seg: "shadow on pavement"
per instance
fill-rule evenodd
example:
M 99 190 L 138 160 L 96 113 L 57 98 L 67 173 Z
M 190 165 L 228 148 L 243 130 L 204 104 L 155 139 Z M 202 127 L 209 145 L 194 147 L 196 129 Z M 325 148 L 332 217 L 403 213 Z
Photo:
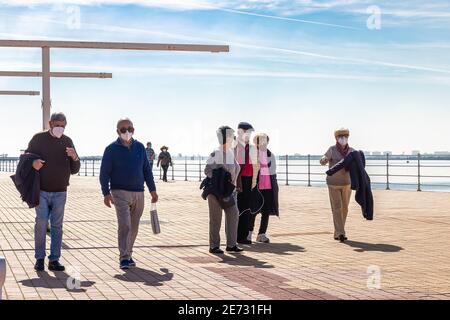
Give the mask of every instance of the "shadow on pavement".
M 248 252 L 269 253 L 277 254 L 282 255 L 290 255 L 289 251 L 290 252 L 305 252 L 305 248 L 294 244 L 288 243 L 267 243 L 269 244 L 255 242 L 251 245 L 243 245 L 244 249 Z
M 387 244 L 375 244 L 360 242 L 348 240 L 343 243 L 351 247 L 356 248 L 354 251 L 359 252 L 376 251 L 389 253 L 390 252 L 398 252 L 405 249 L 402 249 L 404 248 L 398 246 Z
M 173 280 L 174 273 L 169 272 L 169 270 L 165 268 L 161 268 L 160 270 L 162 274 L 152 271 L 144 269 L 138 267 L 134 267 L 127 270 L 125 270 L 123 274 L 113 276 L 117 279 L 126 282 L 141 282 L 148 286 L 162 286 L 164 282 Z
M 71 277 L 65 272 L 54 272 L 55 276 L 51 276 L 47 271 L 41 271 L 37 272 L 38 278 L 27 279 L 18 282 L 23 285 L 29 287 L 37 287 L 53 289 L 66 289 L 70 292 L 86 292 L 85 288 L 93 286 L 96 283 L 92 281 L 78 281 Z

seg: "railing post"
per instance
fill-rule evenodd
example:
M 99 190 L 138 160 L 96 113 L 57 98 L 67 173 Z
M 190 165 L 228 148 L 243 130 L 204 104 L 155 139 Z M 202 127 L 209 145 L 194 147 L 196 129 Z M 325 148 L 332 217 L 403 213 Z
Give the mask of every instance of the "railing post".
M 93 158 L 92 163 L 92 175 L 94 178 L 95 174 L 95 161 Z
M 289 185 L 289 180 L 288 176 L 289 172 L 288 167 L 288 155 L 286 155 L 285 162 L 285 176 L 286 180 L 285 184 L 288 185 Z
M 201 157 L 199 157 L 199 182 L 201 182 Z
M 87 158 L 85 161 L 85 176 L 87 176 L 88 175 L 87 170 L 88 172 L 87 163 Z
M 4 257 L 0 256 L 0 300 L 2 300 L 2 288 L 5 282 L 6 276 L 6 261 Z
M 185 181 L 188 181 L 187 174 L 187 158 L 185 155 L 185 166 L 184 164 L 185 170 Z
M 386 156 L 386 179 L 387 177 L 386 186 L 386 190 L 390 190 L 390 186 L 389 173 L 389 153 L 387 153 Z
M 421 186 L 421 155 L 422 154 L 418 153 L 418 190 L 416 191 L 422 191 Z
M 308 187 L 311 187 L 311 156 L 312 155 L 308 154 Z
M 174 166 L 173 162 L 171 167 L 172 175 L 172 181 L 176 180 L 174 178 Z

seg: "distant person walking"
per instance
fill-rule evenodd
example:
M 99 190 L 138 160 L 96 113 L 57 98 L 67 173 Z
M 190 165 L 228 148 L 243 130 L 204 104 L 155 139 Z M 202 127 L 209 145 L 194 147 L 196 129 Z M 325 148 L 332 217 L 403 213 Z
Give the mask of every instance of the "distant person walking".
M 334 224 L 334 239 L 343 242 L 347 240 L 345 229 L 345 225 L 349 209 L 349 204 L 351 197 L 351 182 L 350 173 L 343 169 L 331 176 L 327 176 L 327 182 Z M 348 142 L 349 134 L 349 130 L 345 128 L 336 129 L 335 131 L 336 144 L 330 147 L 320 161 L 321 165 L 329 164 L 329 168 L 331 168 L 353 151 L 355 150 L 349 146 Z
M 251 244 L 250 220 L 251 214 L 251 198 L 253 174 L 253 163 L 255 163 L 257 157 L 256 154 L 257 152 L 255 146 L 250 145 L 250 139 L 254 129 L 251 124 L 244 122 L 238 123 L 238 133 L 235 150 L 235 157 L 240 166 L 240 173 L 237 182 L 238 193 L 237 197 L 237 201 L 240 217 L 239 215 L 238 236 L 238 243 L 243 244 Z
M 261 212 L 261 220 L 256 242 L 269 243 L 270 241 L 266 234 L 267 232 L 270 215 L 279 215 L 278 196 L 279 189 L 278 186 L 276 172 L 276 157 L 267 147 L 269 142 L 269 138 L 267 134 L 262 133 L 256 135 L 253 140 L 258 152 L 257 155 L 257 162 L 253 166 L 252 192 L 260 192 L 262 196 L 263 200 L 262 206 L 258 205 L 259 208 L 253 208 L 257 212 L 252 212 L 250 219 L 250 231 L 249 240 L 251 240 L 257 214 Z
M 203 196 L 208 200 L 209 212 L 209 231 L 210 253 L 219 254 L 225 253 L 220 248 L 220 233 L 222 217 L 222 211 L 225 211 L 225 230 L 227 241 L 226 251 L 233 252 L 240 252 L 244 249 L 237 247 L 237 232 L 239 216 L 239 212 L 236 203 L 236 191 L 235 187 L 240 169 L 239 165 L 235 159 L 232 146 L 234 139 L 234 130 L 227 126 L 222 126 L 216 132 L 219 142 L 219 146 L 211 155 L 208 159 L 204 171 L 207 177 L 202 185 L 206 184 Z
M 117 133 L 119 136 L 117 140 L 106 147 L 102 160 L 100 172 L 100 180 L 102 192 L 104 196 L 104 202 L 107 207 L 115 206 L 118 222 L 118 244 L 120 256 L 120 269 L 128 269 L 135 266 L 136 264 L 132 257 L 134 244 L 138 233 L 140 219 L 143 213 L 144 207 L 144 183 L 145 181 L 151 195 L 152 203 L 157 203 L 158 197 L 151 168 L 147 159 L 144 145 L 133 138 L 134 130 L 133 123 L 128 119 L 120 119 L 117 124 Z
M 64 271 L 65 267 L 60 262 L 62 242 L 64 213 L 67 196 L 67 188 L 69 184 L 70 175 L 78 173 L 80 168 L 80 161 L 72 141 L 69 137 L 63 134 L 67 124 L 66 116 L 62 113 L 52 113 L 49 123 L 51 129 L 37 134 L 31 140 L 25 152 L 37 155 L 39 159 L 34 160 L 32 165 L 35 170 L 39 171 L 40 181 L 40 185 L 39 204 L 36 208 L 36 215 L 34 231 L 35 245 L 35 256 L 36 260 L 35 271 L 44 271 L 44 261 L 46 254 L 46 238 L 47 224 L 50 219 L 50 251 L 48 269 L 52 271 Z
M 171 167 L 172 165 L 172 161 L 170 153 L 168 152 L 168 148 L 167 146 L 163 146 L 160 148 L 161 152 L 158 157 L 157 167 L 161 166 L 163 170 L 163 180 L 164 182 L 168 182 L 167 179 L 167 171 L 170 165 Z
M 148 141 L 146 151 L 147 158 L 150 164 L 150 168 L 153 169 L 153 163 L 155 159 L 155 152 L 153 148 L 152 147 L 152 143 Z

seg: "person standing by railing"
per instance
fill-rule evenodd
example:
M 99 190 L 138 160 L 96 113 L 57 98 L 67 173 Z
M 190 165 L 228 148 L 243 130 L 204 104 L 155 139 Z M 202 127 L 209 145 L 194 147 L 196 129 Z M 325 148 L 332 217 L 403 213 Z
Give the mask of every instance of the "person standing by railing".
M 343 242 L 347 240 L 345 229 L 345 225 L 348 213 L 352 190 L 351 189 L 351 180 L 349 172 L 348 172 L 343 169 L 331 176 L 327 176 L 327 181 L 335 231 L 334 232 L 334 239 Z M 331 168 L 353 151 L 355 150 L 349 146 L 348 139 L 350 134 L 349 129 L 345 128 L 336 129 L 334 135 L 336 140 L 336 144 L 330 147 L 320 161 L 321 165 L 329 164 L 329 168 Z
M 151 142 L 147 142 L 146 154 L 150 165 L 150 168 L 153 169 L 153 163 L 155 159 L 155 152 L 153 148 L 152 149 L 152 144 Z
M 101 188 L 104 196 L 104 202 L 107 207 L 115 206 L 118 222 L 118 242 L 120 257 L 120 269 L 128 269 L 135 266 L 136 264 L 132 257 L 134 243 L 137 238 L 140 220 L 143 213 L 145 201 L 144 192 L 144 183 L 145 181 L 151 195 L 152 203 L 156 203 L 158 199 L 152 171 L 147 160 L 144 145 L 133 138 L 134 130 L 133 123 L 128 118 L 117 121 L 117 133 L 119 137 L 105 149 L 101 164 L 100 177 Z
M 261 133 L 255 136 L 253 140 L 258 151 L 256 164 L 253 165 L 252 193 L 256 192 L 261 194 L 263 200 L 262 204 L 257 204 L 257 208 L 252 208 L 252 211 L 255 210 L 250 217 L 249 232 L 250 230 L 249 240 L 252 240 L 252 236 L 254 229 L 255 222 L 257 213 L 261 213 L 261 220 L 256 242 L 269 243 L 270 241 L 266 234 L 267 232 L 270 215 L 279 215 L 278 196 L 279 189 L 278 186 L 276 172 L 276 157 L 267 147 L 269 142 L 269 138 L 267 134 Z M 258 199 L 260 197 L 254 197 Z
M 64 213 L 67 196 L 67 187 L 69 184 L 70 175 L 78 173 L 80 166 L 80 160 L 75 150 L 72 140 L 67 136 L 63 134 L 67 123 L 64 113 L 55 113 L 51 115 L 49 124 L 50 128 L 49 130 L 36 134 L 29 143 L 26 153 L 30 153 L 38 155 L 41 158 L 33 161 L 33 168 L 39 171 L 40 175 L 40 185 L 39 206 L 36 207 L 36 217 L 34 233 L 35 241 L 35 256 L 36 260 L 35 271 L 44 271 L 44 261 L 46 254 L 46 234 L 48 222 L 50 218 L 50 234 L 51 242 L 48 268 L 52 271 L 65 271 L 64 266 L 60 264 L 63 230 L 63 223 Z
M 167 146 L 163 146 L 160 148 L 161 152 L 158 157 L 157 167 L 161 166 L 163 170 L 163 180 L 164 182 L 168 182 L 167 179 L 167 175 L 168 167 L 173 165 L 170 153 L 168 152 L 168 148 Z
M 238 132 L 236 146 L 234 150 L 236 159 L 241 168 L 237 182 L 237 189 L 238 191 L 237 200 L 239 212 L 238 239 L 238 244 L 252 244 L 250 228 L 251 203 L 253 172 L 253 165 L 256 161 L 257 155 L 256 147 L 250 143 L 251 136 L 254 131 L 254 129 L 252 125 L 246 122 L 240 122 L 238 125 Z
M 236 202 L 236 192 L 235 188 L 240 169 L 240 167 L 234 156 L 234 152 L 232 146 L 234 139 L 234 130 L 227 126 L 222 126 L 216 132 L 219 144 L 219 146 L 211 155 L 208 159 L 204 171 L 207 178 L 216 181 L 217 185 L 211 187 L 219 190 L 232 189 L 231 194 L 224 197 L 216 195 L 212 192 L 207 195 L 209 210 L 209 236 L 210 248 L 209 252 L 215 254 L 223 254 L 224 252 L 220 248 L 220 231 L 222 219 L 222 212 L 225 211 L 225 230 L 227 241 L 226 251 L 231 252 L 243 252 L 242 248 L 238 247 L 237 242 L 237 233 L 239 217 L 239 213 Z M 214 178 L 215 175 L 219 174 L 220 170 L 224 170 L 229 175 L 229 179 L 219 178 Z

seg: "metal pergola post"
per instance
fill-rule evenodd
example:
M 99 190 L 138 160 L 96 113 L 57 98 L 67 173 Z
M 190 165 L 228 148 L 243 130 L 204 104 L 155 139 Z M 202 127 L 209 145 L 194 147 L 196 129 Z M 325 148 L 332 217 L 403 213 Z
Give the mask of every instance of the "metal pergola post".
M 42 113 L 43 129 L 46 130 L 49 128 L 49 123 L 51 110 L 50 89 L 50 47 L 43 47 L 42 50 Z

